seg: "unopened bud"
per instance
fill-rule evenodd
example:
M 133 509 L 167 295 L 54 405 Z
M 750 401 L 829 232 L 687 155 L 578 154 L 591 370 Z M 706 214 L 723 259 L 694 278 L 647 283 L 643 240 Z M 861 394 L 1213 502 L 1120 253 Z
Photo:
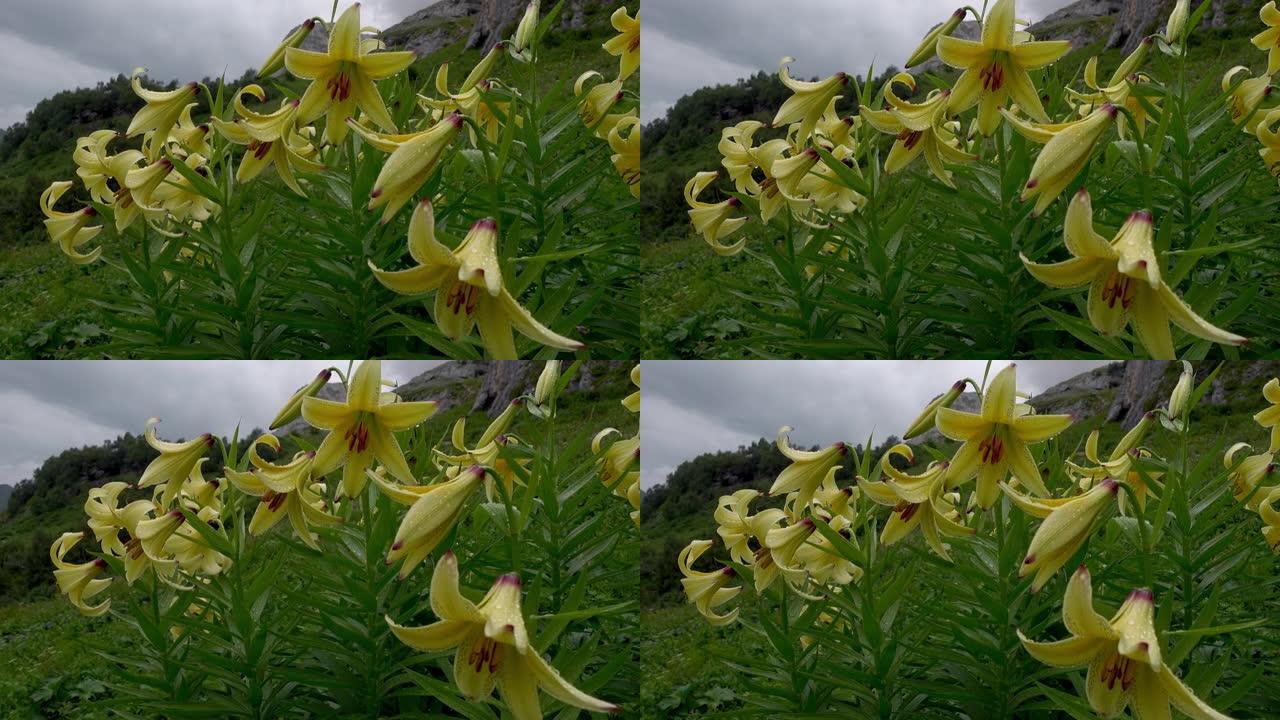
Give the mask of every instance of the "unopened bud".
M 290 398 L 271 423 L 268 429 L 275 430 L 291 422 L 300 416 L 303 400 L 308 397 L 313 397 L 328 383 L 332 372 L 329 368 L 321 371 L 311 383 L 297 390 Z

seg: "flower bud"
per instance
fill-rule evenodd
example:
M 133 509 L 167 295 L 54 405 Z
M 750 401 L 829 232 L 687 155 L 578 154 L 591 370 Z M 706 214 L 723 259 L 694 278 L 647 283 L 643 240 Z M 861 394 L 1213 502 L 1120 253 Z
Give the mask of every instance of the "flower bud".
M 553 404 L 560 376 L 560 360 L 548 360 L 536 383 L 532 402 L 528 406 L 530 412 L 539 417 L 551 417 L 553 413 Z
M 532 0 L 528 6 L 516 30 L 510 50 L 514 55 L 524 57 L 525 51 L 531 46 L 538 22 L 540 13 L 540 0 Z
M 1192 388 L 1194 370 L 1190 363 L 1184 360 L 1182 374 L 1171 394 L 1168 406 L 1168 412 L 1170 417 L 1176 420 L 1182 420 L 1189 410 L 1188 404 Z
M 328 383 L 332 372 L 329 368 L 321 371 L 311 383 L 297 390 L 284 405 L 270 425 L 268 429 L 275 430 L 287 424 L 300 417 L 303 399 L 307 397 L 313 397 Z
M 1178 0 L 1174 8 L 1169 17 L 1166 28 L 1165 35 L 1168 42 L 1176 44 L 1181 44 L 1189 14 L 1189 0 Z
M 260 79 L 273 75 L 284 66 L 286 52 L 287 48 L 296 48 L 300 46 L 314 29 L 317 21 L 313 18 L 309 18 L 289 35 L 284 40 L 263 63 L 256 76 Z
M 936 415 L 939 408 L 950 408 L 963 392 L 966 384 L 964 380 L 959 380 L 950 389 L 930 402 L 918 417 L 904 433 L 904 439 L 910 439 L 923 434 L 934 428 Z
M 946 21 L 940 24 L 927 34 L 905 64 L 908 69 L 927 61 L 935 56 L 937 43 L 940 37 L 949 36 L 956 30 L 965 17 L 966 10 L 962 8 L 956 10 Z

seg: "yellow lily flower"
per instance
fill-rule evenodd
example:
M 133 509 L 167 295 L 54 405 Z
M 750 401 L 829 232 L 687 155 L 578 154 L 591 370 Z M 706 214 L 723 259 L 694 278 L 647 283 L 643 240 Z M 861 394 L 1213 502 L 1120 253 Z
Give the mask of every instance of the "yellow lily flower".
M 982 36 L 980 42 L 945 36 L 937 38 L 937 53 L 945 64 L 964 71 L 952 89 L 949 104 L 951 112 L 958 114 L 978 104 L 978 127 L 983 135 L 990 136 L 998 126 L 1001 116 L 998 111 L 1005 107 L 1011 97 L 1023 110 L 1039 122 L 1047 123 L 1048 119 L 1028 71 L 1051 65 L 1071 49 L 1069 41 L 1023 41 L 1014 33 L 1015 7 L 1013 0 L 998 0 L 989 10 L 982 24 Z
M 986 389 L 980 414 L 969 413 L 947 408 L 938 408 L 936 418 L 938 430 L 947 437 L 964 443 L 950 461 L 946 477 L 949 486 L 954 487 L 976 476 L 978 502 L 983 509 L 990 508 L 999 496 L 998 484 L 1011 475 L 1037 495 L 1046 496 L 1050 494 L 1041 479 L 1039 470 L 1028 446 L 1048 440 L 1065 430 L 1072 422 L 1071 415 L 1034 415 L 1030 406 L 1016 404 L 1016 366 L 1011 364 L 994 377 Z
M 639 390 L 640 382 L 641 364 L 636 364 L 632 369 L 630 373 L 630 379 L 633 385 L 637 386 L 637 391 L 633 392 L 621 401 L 622 405 L 631 413 L 640 413 L 641 395 Z
M 436 412 L 437 406 L 434 402 L 402 402 L 393 394 L 381 394 L 381 364 L 379 360 L 366 360 L 359 365 L 349 380 L 346 401 L 340 402 L 310 396 L 303 399 L 302 416 L 309 425 L 329 432 L 316 450 L 313 473 L 317 477 L 324 476 L 339 466 L 343 466 L 343 491 L 346 496 L 354 498 L 363 490 L 366 480 L 365 471 L 374 458 L 401 482 L 412 483 L 414 478 L 393 433 L 414 428 Z
M 1263 147 L 1259 149 L 1259 154 L 1271 174 L 1280 180 L 1280 132 L 1275 131 L 1276 122 L 1280 122 L 1280 109 L 1273 109 L 1265 114 L 1262 120 L 1256 127 L 1256 135 Z
M 189 103 L 182 111 L 176 124 L 169 134 L 171 141 L 175 141 L 187 152 L 208 157 L 212 155 L 213 151 L 207 140 L 210 129 L 209 123 L 195 123 L 192 117 L 192 111 L 198 103 Z
M 1148 485 L 1148 481 L 1157 488 L 1164 490 L 1159 481 L 1164 473 L 1151 471 L 1138 472 L 1131 469 L 1134 459 L 1150 456 L 1150 452 L 1137 447 L 1155 416 L 1155 412 L 1149 412 L 1120 441 L 1106 460 L 1102 459 L 1098 451 L 1099 430 L 1092 431 L 1086 441 L 1085 456 L 1095 467 L 1080 466 L 1069 460 L 1065 462 L 1068 470 L 1081 476 L 1079 484 L 1083 490 L 1089 490 L 1098 482 L 1109 478 L 1118 480 L 1133 489 L 1140 510 L 1144 510 L 1147 495 L 1155 496 L 1155 492 Z M 1123 515 L 1127 515 L 1128 494 L 1120 494 L 1118 498 L 1119 511 Z
M 154 459 L 145 469 L 137 483 L 139 489 L 163 484 L 162 507 L 171 507 L 184 483 L 200 461 L 214 444 L 214 439 L 211 434 L 205 433 L 189 441 L 178 443 L 167 442 L 159 439 L 154 428 L 160 420 L 154 417 L 147 420 L 144 430 L 145 441 L 161 455 Z
M 83 539 L 84 532 L 67 532 L 58 537 L 50 547 L 50 558 L 55 567 L 54 575 L 61 593 L 84 615 L 91 617 L 101 616 L 110 609 L 111 600 L 105 600 L 97 605 L 89 605 L 87 601 L 104 591 L 111 583 L 111 578 L 98 578 L 108 566 L 105 560 L 99 558 L 78 564 L 65 561 L 65 555 Z
M 301 123 L 309 123 L 326 113 L 325 143 L 340 144 L 347 135 L 346 119 L 352 118 L 357 107 L 378 126 L 390 132 L 398 132 L 374 82 L 397 74 L 412 64 L 416 56 L 411 52 L 385 52 L 371 53 L 361 40 L 360 3 L 354 3 L 341 15 L 330 30 L 328 50 L 324 53 L 292 47 L 285 49 L 285 67 L 296 77 L 313 80 L 302 96 L 297 111 Z
M 783 139 L 775 139 L 763 143 L 752 151 L 763 178 L 759 184 L 759 190 L 753 196 L 759 204 L 761 221 L 767 224 L 783 209 L 789 209 L 793 217 L 802 220 L 810 211 L 814 201 L 798 194 L 798 190 L 794 189 L 784 192 L 780 182 L 791 185 L 797 185 L 809 168 L 815 165 L 816 153 L 806 150 L 790 158 L 784 157 L 785 153 L 793 151 L 795 146 Z
M 170 555 L 185 572 L 206 577 L 216 576 L 231 565 L 231 559 L 211 547 L 194 527 L 184 523 L 164 542 L 164 551 Z M 216 530 L 221 530 L 218 514 L 213 508 L 206 507 L 199 510 L 198 517 Z M 146 539 L 142 546 L 146 549 Z
M 154 561 L 144 553 L 138 534 L 138 525 L 148 518 L 156 507 L 151 501 L 142 499 L 134 501 L 123 507 L 117 506 L 120 493 L 129 487 L 126 483 L 114 482 L 90 490 L 84 509 L 88 516 L 88 524 L 102 548 L 103 552 L 120 559 L 124 565 L 126 583 L 131 584 L 150 567 L 154 567 L 159 578 L 170 584 L 176 562 L 171 560 Z M 128 540 L 122 541 L 119 536 L 123 530 Z
M 851 522 L 857 520 L 856 500 L 861 493 L 857 486 L 840 487 L 835 480 L 835 475 L 843 468 L 835 467 L 830 470 L 823 482 L 814 495 L 813 504 L 821 509 L 820 515 L 824 514 L 834 517 L 843 517 Z
M 1019 577 L 1036 572 L 1030 589 L 1036 593 L 1078 550 L 1091 535 L 1095 520 L 1119 492 L 1119 485 L 1115 480 L 1105 479 L 1083 494 L 1067 498 L 1029 498 L 1002 484 L 1002 488 L 1015 505 L 1032 516 L 1045 519 L 1033 537 L 1019 572 Z
M 959 8 L 944 22 L 939 24 L 924 37 L 919 45 L 906 62 L 904 67 L 911 68 L 921 64 L 931 59 L 937 55 L 937 46 L 939 38 L 951 36 L 963 21 L 967 13 L 966 8 Z
M 937 412 L 941 408 L 951 408 L 963 392 L 967 384 L 967 380 L 959 380 L 954 383 L 949 390 L 933 399 L 922 411 L 903 434 L 903 439 L 911 439 L 919 436 L 935 428 Z
M 203 475 L 202 467 L 208 458 L 201 457 L 191 471 L 180 490 L 179 497 L 199 509 L 210 508 L 219 513 L 223 507 L 222 497 L 225 487 L 219 479 L 215 478 L 206 480 Z M 158 486 L 154 492 L 163 492 Z
M 748 220 L 744 217 L 730 217 L 742 208 L 742 203 L 737 197 L 731 197 L 718 203 L 708 203 L 697 200 L 699 195 L 718 176 L 719 172 L 699 172 L 685 184 L 684 195 L 686 203 L 690 206 L 689 215 L 695 230 L 702 235 L 713 251 L 719 256 L 730 256 L 739 253 L 745 246 L 747 238 L 742 238 L 737 242 L 730 245 L 722 244 L 720 240 L 731 235 L 743 226 Z
M 1259 109 L 1263 101 L 1271 96 L 1271 75 L 1267 74 L 1252 77 L 1241 82 L 1233 89 L 1233 78 L 1241 72 L 1249 73 L 1247 66 L 1234 66 L 1223 76 L 1221 86 L 1224 93 L 1231 92 L 1226 101 L 1228 110 L 1233 123 L 1240 124 L 1244 132 L 1254 134 L 1266 113 Z
M 795 560 L 814 583 L 823 587 L 847 585 L 859 581 L 864 573 L 863 569 L 839 554 L 834 545 L 827 537 L 816 532 L 807 542 L 796 549 L 794 556 Z M 828 521 L 831 528 L 856 546 L 857 541 L 850 527 L 850 521 L 845 516 L 835 516 Z
M 851 214 L 860 210 L 867 203 L 867 198 L 856 191 L 844 185 L 833 169 L 824 163 L 819 163 L 800 180 L 797 187 L 798 193 L 810 201 L 815 209 L 825 212 L 835 212 L 843 214 Z M 837 145 L 832 152 L 833 157 L 861 176 L 861 171 L 856 162 L 855 151 L 847 145 Z
M 1137 133 L 1141 136 L 1151 115 L 1134 90 L 1138 85 L 1150 81 L 1147 76 L 1137 72 L 1121 75 L 1128 67 L 1137 67 L 1152 41 L 1150 36 L 1124 61 L 1107 86 L 1099 85 L 1097 78 L 1097 57 L 1092 57 L 1084 69 L 1085 84 L 1093 89 L 1093 93 L 1080 93 L 1068 88 L 1067 93 L 1072 100 L 1078 103 L 1077 112 L 1083 118 L 1087 118 L 1100 108 L 1108 104 L 1126 109 L 1133 117 Z M 1116 117 L 1117 133 L 1122 140 L 1128 138 L 1128 116 L 1119 113 Z M 1148 97 L 1146 102 L 1158 108 L 1158 98 Z
M 611 160 L 623 181 L 629 188 L 632 195 L 638 199 L 640 195 L 641 165 L 641 136 L 640 121 L 637 115 L 628 114 L 608 133 L 608 142 L 613 152 Z
M 381 135 L 368 130 L 353 121 L 349 121 L 353 129 L 374 147 L 390 154 L 375 181 L 367 208 L 371 210 L 385 206 L 380 222 L 385 224 L 406 204 L 428 179 L 439 164 L 444 152 L 458 135 L 464 123 L 462 114 L 453 113 L 422 132 L 400 135 Z
M 1275 507 L 1280 501 L 1280 488 L 1275 488 L 1270 491 L 1265 499 L 1259 503 L 1258 512 L 1265 525 L 1261 531 L 1269 547 L 1275 552 L 1280 553 L 1280 511 Z
M 749 488 L 745 488 L 720 497 L 713 517 L 717 523 L 717 533 L 721 538 L 734 561 L 744 564 L 752 565 L 759 550 L 753 550 L 750 543 L 754 540 L 758 548 L 764 548 L 764 538 L 768 531 L 784 517 L 783 511 L 774 508 L 763 510 L 753 516 L 750 512 L 750 503 L 760 495 L 759 491 Z
M 1271 438 L 1269 451 L 1273 453 L 1280 452 L 1280 379 L 1274 378 L 1266 383 L 1263 388 L 1263 397 L 1271 406 L 1253 415 L 1254 420 L 1262 427 L 1271 429 Z
M 797 552 L 814 537 L 819 537 L 814 520 L 810 517 L 805 517 L 792 524 L 769 529 L 766 534 L 764 546 L 768 551 L 772 561 L 792 585 L 796 586 L 803 580 L 804 572 L 797 559 Z
M 298 48 L 312 32 L 317 22 L 317 18 L 308 18 L 288 36 L 283 41 L 261 65 L 256 75 L 258 79 L 266 78 L 274 74 L 284 67 L 286 51 L 290 48 Z
M 134 70 L 131 82 L 135 94 L 147 104 L 134 115 L 126 131 L 126 136 L 131 137 L 145 133 L 151 134 L 143 143 L 143 151 L 149 163 L 160 159 L 173 128 L 187 109 L 188 104 L 198 96 L 199 84 L 192 82 L 172 91 L 150 91 L 143 88 L 140 80 L 141 68 Z
M 131 486 L 127 483 L 121 482 L 110 482 L 99 487 L 91 488 L 84 506 L 84 511 L 88 517 L 87 524 L 104 551 L 115 555 L 122 554 L 125 548 L 119 537 L 119 532 L 122 527 L 117 503 L 120 494 Z
M 389 616 L 385 619 L 397 638 L 415 650 L 431 652 L 457 648 L 454 661 L 454 681 L 464 696 L 479 701 L 489 697 L 495 685 L 515 720 L 538 720 L 543 717 L 538 693 L 540 689 L 566 705 L 594 712 L 611 713 L 620 710 L 617 706 L 584 693 L 565 680 L 530 644 L 521 607 L 521 583 L 518 575 L 511 573 L 498 577 L 491 589 L 478 604 L 474 604 L 460 593 L 457 559 L 452 552 L 447 552 L 438 562 L 431 581 L 430 604 L 439 620 L 427 626 L 409 627 L 398 625 Z
M 187 178 L 175 169 L 166 177 L 166 182 L 158 187 L 153 194 L 151 201 L 159 206 L 174 222 L 184 222 L 188 220 L 195 222 L 204 222 L 221 210 L 220 206 L 212 200 L 199 193 Z M 203 177 L 208 177 L 207 158 L 197 153 L 191 153 L 182 162 L 197 174 Z
M 136 201 L 126 183 L 128 175 L 144 158 L 143 154 L 136 150 L 126 150 L 107 158 L 108 175 L 117 185 L 112 204 L 114 216 L 114 224 L 118 233 L 122 233 L 140 217 L 149 223 L 157 223 L 163 219 L 162 209 L 142 205 Z
M 718 148 L 722 156 L 722 164 L 739 192 L 755 194 L 760 191 L 759 185 L 754 178 L 754 171 L 758 166 L 754 152 L 753 135 L 765 126 L 760 121 L 747 120 L 722 130 Z M 709 173 L 713 178 L 716 173 Z
M 477 464 L 447 481 L 426 485 L 393 484 L 387 481 L 378 473 L 368 472 L 380 491 L 396 502 L 409 507 L 398 528 L 395 538 L 386 558 L 387 565 L 402 561 L 399 577 L 402 581 L 444 540 L 461 515 L 467 501 L 486 476 L 486 470 Z
M 795 123 L 799 124 L 795 135 L 798 146 L 807 142 L 813 133 L 814 128 L 821 119 L 832 100 L 837 98 L 850 81 L 847 73 L 839 72 L 825 80 L 814 82 L 797 81 L 790 76 L 787 66 L 796 60 L 790 57 L 785 57 L 780 61 L 779 76 L 782 83 L 793 93 L 778 110 L 772 122 L 773 127 L 781 127 Z
M 893 91 L 893 84 L 900 83 L 915 91 L 916 85 L 914 77 L 907 73 L 898 73 L 891 81 L 884 94 L 890 109 L 876 111 L 864 105 L 860 109 L 860 116 L 881 132 L 896 135 L 897 139 L 884 163 L 884 170 L 888 175 L 900 172 L 923 154 L 932 173 L 947 186 L 954 187 L 951 172 L 946 169 L 945 162 L 956 164 L 971 162 L 977 158 L 961 149 L 958 141 L 947 123 L 947 109 L 951 90 L 933 91 L 923 104 L 914 104 L 900 99 Z
M 40 209 L 46 217 L 44 224 L 52 242 L 59 245 L 61 249 L 73 263 L 80 265 L 92 263 L 100 257 L 102 249 L 99 247 L 87 253 L 80 253 L 78 248 L 92 239 L 101 231 L 102 225 L 88 226 L 97 216 L 97 210 L 91 206 L 87 206 L 76 212 L 61 212 L 52 208 L 73 184 L 69 181 L 55 181 L 41 194 Z
M 1266 486 L 1262 484 L 1272 477 L 1276 469 L 1274 452 L 1270 452 L 1254 454 L 1237 464 L 1235 457 L 1241 449 L 1251 449 L 1247 443 L 1239 442 L 1232 445 L 1224 454 L 1223 462 L 1226 469 L 1230 471 L 1228 478 L 1234 498 L 1238 501 L 1244 501 L 1248 509 L 1255 510 L 1266 495 L 1280 485 L 1274 486 Z
M 771 495 L 778 495 L 798 491 L 795 506 L 798 512 L 808 508 L 814 495 L 832 468 L 836 467 L 849 454 L 849 447 L 843 442 L 838 442 L 827 448 L 816 451 L 795 450 L 790 444 L 788 435 L 794 429 L 789 426 L 782 426 L 777 434 L 776 443 L 778 449 L 791 463 L 779 474 L 767 492 Z
M 254 469 L 244 472 L 227 467 L 224 472 L 227 479 L 241 491 L 261 499 L 249 524 L 249 533 L 256 536 L 266 533 L 287 515 L 295 535 L 311 548 L 319 550 L 319 544 L 310 529 L 311 525 L 328 526 L 340 523 L 341 519 L 326 512 L 325 485 L 313 475 L 315 452 L 297 453 L 291 462 L 281 465 L 271 463 L 261 458 L 257 448 L 262 445 L 279 452 L 281 448 L 280 442 L 273 434 L 264 434 L 255 439 L 248 456 Z
M 1273 75 L 1280 70 L 1280 12 L 1277 8 L 1276 2 L 1272 0 L 1264 5 L 1260 10 L 1259 14 L 1261 20 L 1268 28 L 1252 38 L 1251 42 L 1260 50 L 1268 52 L 1268 60 L 1267 75 Z
M 76 173 L 79 177 L 94 200 L 104 204 L 111 204 L 114 200 L 114 192 L 110 189 L 107 145 L 121 135 L 112 129 L 92 131 L 89 136 L 78 138 L 72 157 L 77 167 Z
M 843 147 L 852 150 L 857 150 L 857 138 L 854 133 L 861 127 L 862 119 L 857 115 L 841 117 L 836 110 L 837 99 L 833 98 L 815 127 L 815 136 L 825 143 L 837 148 Z M 790 127 L 798 129 L 797 124 Z M 793 146 L 800 144 L 793 142 Z
M 498 440 L 504 436 L 516 416 L 518 409 L 523 406 L 523 399 L 515 398 L 508 405 L 488 426 L 479 438 L 474 446 L 468 447 L 465 440 L 466 418 L 461 416 L 454 424 L 451 433 L 451 443 L 460 454 L 451 456 L 437 449 L 434 453 L 435 465 L 439 467 L 450 465 L 458 467 L 476 465 L 491 466 L 498 456 Z
M 619 495 L 625 495 L 627 488 L 625 483 L 630 470 L 640 462 L 640 435 L 629 438 L 621 438 L 621 432 L 613 428 L 605 428 L 596 434 L 592 442 L 592 452 L 597 458 L 597 470 L 602 483 Z M 615 441 L 602 451 L 603 440 L 611 435 L 619 435 L 620 439 Z
M 1103 105 L 1082 120 L 1059 124 L 1033 124 L 1024 122 L 1008 111 L 1001 110 L 1013 128 L 1029 140 L 1045 145 L 1037 158 L 1021 197 L 1022 201 L 1037 200 L 1032 216 L 1039 216 L 1083 170 L 1100 138 L 1114 122 L 1118 112 L 1110 103 Z
M 1094 609 L 1090 572 L 1083 564 L 1071 577 L 1064 596 L 1063 619 L 1072 637 L 1054 642 L 1033 642 L 1018 631 L 1023 647 L 1038 661 L 1054 667 L 1087 666 L 1086 695 L 1092 709 L 1106 719 L 1117 716 L 1128 706 L 1132 706 L 1136 718 L 1170 718 L 1170 703 L 1194 720 L 1231 720 L 1228 716 L 1216 711 L 1192 692 L 1163 661 L 1154 621 L 1154 596 L 1149 589 L 1134 590 L 1114 616 L 1109 620 Z
M 635 18 L 630 17 L 626 7 L 618 7 L 610 17 L 611 24 L 619 34 L 603 44 L 603 49 L 611 55 L 619 56 L 619 79 L 624 80 L 631 76 L 640 67 L 640 13 L 638 9 Z
M 243 184 L 250 182 L 264 170 L 273 166 L 281 180 L 298 195 L 307 197 L 295 178 L 294 170 L 314 173 L 323 171 L 325 166 L 309 158 L 316 151 L 309 141 L 296 128 L 299 100 L 284 101 L 276 112 L 265 114 L 250 110 L 243 104 L 243 95 L 250 95 L 262 102 L 267 96 L 260 86 L 252 84 L 243 88 L 237 93 L 234 104 L 240 118 L 232 124 L 213 117 L 211 121 L 220 134 L 232 143 L 247 146 L 237 170 L 236 181 Z
M 1152 218 L 1149 212 L 1133 212 L 1110 244 L 1093 230 L 1091 201 L 1088 192 L 1082 188 L 1069 204 L 1064 225 L 1065 243 L 1073 259 L 1049 265 L 1035 264 L 1022 255 L 1023 263 L 1032 275 L 1050 287 L 1067 288 L 1089 285 L 1088 312 L 1092 324 L 1102 335 L 1114 335 L 1131 319 L 1136 336 L 1154 359 L 1175 359 L 1175 350 L 1169 328 L 1170 320 L 1195 337 L 1223 344 L 1243 346 L 1248 340 L 1216 327 L 1195 313 L 1163 280 L 1153 246 Z
M 932 463 L 921 475 L 911 475 L 892 467 L 891 458 L 896 455 L 915 462 L 911 446 L 900 443 L 889 449 L 882 458 L 879 466 L 888 479 L 874 482 L 858 477 L 859 486 L 874 502 L 894 508 L 881 533 L 880 542 L 886 546 L 891 545 L 908 536 L 918 526 L 931 549 L 945 560 L 952 561 L 940 536 L 955 537 L 970 537 L 976 532 L 957 521 L 958 513 L 945 496 L 946 478 L 949 463 Z
M 429 200 L 425 199 L 415 209 L 408 225 L 408 252 L 419 265 L 404 271 L 383 271 L 370 261 L 369 265 L 377 279 L 386 287 L 400 294 L 411 295 L 435 292 L 434 319 L 443 334 L 453 340 L 468 336 L 478 325 L 482 343 L 493 359 L 518 359 L 512 329 L 543 345 L 566 351 L 578 351 L 586 347 L 582 343 L 557 334 L 536 320 L 505 288 L 497 254 L 497 224 L 490 218 L 476 222 L 458 247 L 452 250 L 440 243 L 435 236 L 433 211 Z
M 576 79 L 574 88 L 575 96 L 582 98 L 579 107 L 579 115 L 584 125 L 602 136 L 607 136 L 608 128 L 602 126 L 614 105 L 624 97 L 621 78 L 608 82 L 603 82 L 603 76 L 597 71 L 591 70 L 585 72 Z M 600 77 L 601 81 L 584 94 L 583 89 L 587 80 Z
M 711 625 L 718 627 L 730 624 L 737 618 L 740 609 L 736 608 L 722 614 L 717 614 L 714 609 L 733 599 L 742 590 L 741 586 L 727 587 L 737 576 L 736 570 L 729 566 L 723 566 L 720 570 L 709 572 L 694 570 L 692 566 L 714 543 L 710 540 L 693 540 L 678 555 L 678 566 L 684 576 L 681 581 L 686 598 Z

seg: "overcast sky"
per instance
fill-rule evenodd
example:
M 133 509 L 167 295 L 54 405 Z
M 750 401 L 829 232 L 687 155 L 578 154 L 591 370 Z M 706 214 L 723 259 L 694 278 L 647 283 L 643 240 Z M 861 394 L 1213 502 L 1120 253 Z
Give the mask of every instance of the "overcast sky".
M 935 25 L 947 19 L 954 10 L 967 4 L 957 0 L 652 0 L 643 0 L 642 119 L 647 123 L 662 116 L 677 99 L 701 87 L 735 82 L 762 69 L 774 73 L 782 56 L 798 58 L 792 72 L 796 77 L 827 76 L 843 70 L 861 76 L 874 60 L 877 73 L 889 64 L 901 66 L 923 36 Z M 1033 22 L 1072 1 L 1067 0 L 1017 0 L 1018 16 Z M 982 1 L 967 3 L 981 9 Z
M 28 477 L 43 460 L 67 448 L 98 444 L 126 432 L 141 433 L 148 417 L 159 417 L 158 435 L 165 440 L 193 437 L 205 431 L 229 438 L 238 422 L 244 435 L 256 427 L 264 429 L 297 388 L 310 382 L 324 367 L 336 367 L 346 373 L 347 361 L 0 361 L 0 406 L 7 410 L 0 418 L 0 483 L 12 485 Z M 383 376 L 404 382 L 443 361 L 383 361 Z
M 930 400 L 950 387 L 956 380 L 969 377 L 981 383 L 986 363 L 980 361 L 647 361 L 643 363 L 643 410 L 641 414 L 643 445 L 642 484 L 646 489 L 664 481 L 677 465 L 704 453 L 734 449 L 763 437 L 773 439 L 781 425 L 793 425 L 792 438 L 796 446 L 828 445 L 840 440 L 861 444 L 873 433 L 877 443 L 892 434 L 900 436 Z M 1109 363 L 1091 361 L 1023 361 L 1018 363 L 1018 389 L 1033 395 L 1075 375 Z M 992 364 L 993 375 L 1009 363 L 1001 360 Z
M 0 0 L 0 47 L 4 47 L 4 63 L 0 64 L 0 129 L 21 121 L 36 102 L 61 90 L 90 86 L 136 67 L 146 67 L 152 77 L 187 81 L 222 75 L 236 77 L 265 60 L 287 32 L 310 16 L 329 20 L 333 0 L 218 0 L 211 2 L 177 2 L 169 0 Z M 431 0 L 363 0 L 361 24 L 385 28 L 435 1 Z M 339 14 L 349 3 L 344 0 L 339 3 Z

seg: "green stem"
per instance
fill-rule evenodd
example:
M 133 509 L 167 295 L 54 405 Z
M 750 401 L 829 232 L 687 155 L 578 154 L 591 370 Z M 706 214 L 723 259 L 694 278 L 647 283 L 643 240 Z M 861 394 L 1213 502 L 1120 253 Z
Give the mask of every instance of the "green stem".
M 371 604 L 365 608 L 366 625 L 369 642 L 369 656 L 364 675 L 366 707 L 367 716 L 372 720 L 379 717 L 381 698 L 379 679 L 381 675 L 381 644 L 378 639 L 386 626 L 382 619 L 377 599 L 379 595 L 378 572 L 373 551 L 373 501 L 368 491 L 361 494 L 361 505 L 364 535 L 365 582 L 368 589 L 367 596 L 373 599 Z

